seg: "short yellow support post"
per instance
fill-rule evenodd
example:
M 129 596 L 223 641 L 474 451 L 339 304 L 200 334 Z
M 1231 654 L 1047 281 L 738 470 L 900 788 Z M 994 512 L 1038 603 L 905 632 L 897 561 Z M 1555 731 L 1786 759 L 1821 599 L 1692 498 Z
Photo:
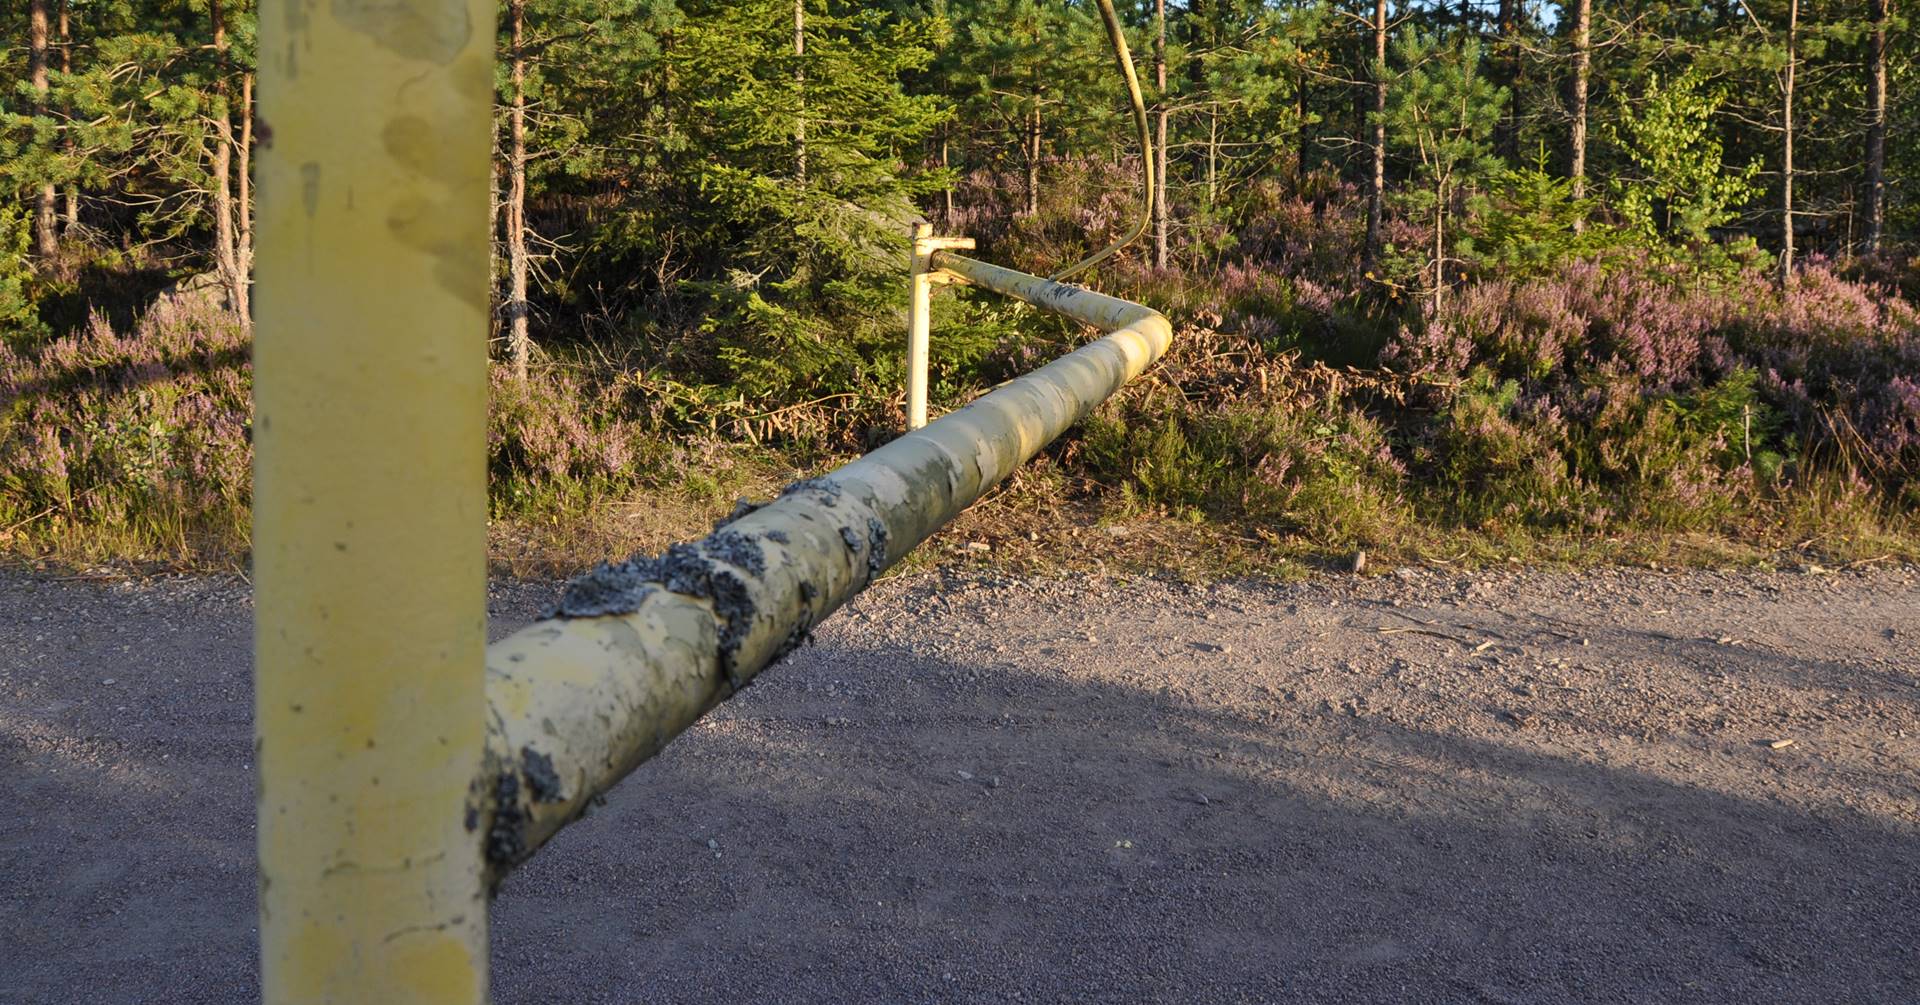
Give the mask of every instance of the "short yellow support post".
M 489 142 L 494 6 L 481 0 L 262 0 L 255 411 L 256 712 L 261 965 L 264 999 L 268 1004 L 480 1005 L 487 996 L 482 844 L 470 801 L 484 749 L 485 440 Z
M 928 398 L 931 286 L 937 281 L 943 281 L 930 264 L 934 251 L 953 249 L 973 249 L 976 243 L 970 238 L 934 238 L 931 223 L 917 222 L 912 227 L 912 246 L 910 266 L 911 292 L 908 319 L 907 382 L 907 429 L 911 431 L 926 427 L 928 420 Z

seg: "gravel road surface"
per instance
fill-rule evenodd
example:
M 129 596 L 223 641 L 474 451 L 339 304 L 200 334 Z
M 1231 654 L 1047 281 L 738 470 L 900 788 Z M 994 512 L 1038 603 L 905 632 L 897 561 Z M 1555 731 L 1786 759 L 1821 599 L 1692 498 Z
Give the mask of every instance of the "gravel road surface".
M 1920 1002 L 1920 574 L 1907 567 L 1826 573 L 1442 572 L 1201 586 L 1101 578 L 1022 580 L 933 572 L 888 580 L 822 627 L 817 641 L 699 725 L 508 881 L 494 908 L 494 989 L 499 1003 L 702 1002 Z M 0 1002 L 241 1004 L 256 998 L 248 592 L 235 580 L 91 583 L 0 571 Z M 523 624 L 555 587 L 502 583 L 492 600 L 496 632 Z

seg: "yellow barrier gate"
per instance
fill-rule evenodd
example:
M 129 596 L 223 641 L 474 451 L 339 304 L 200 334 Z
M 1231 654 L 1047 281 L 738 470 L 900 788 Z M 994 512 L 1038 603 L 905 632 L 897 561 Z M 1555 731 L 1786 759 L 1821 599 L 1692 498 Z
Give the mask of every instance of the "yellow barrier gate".
M 493 9 L 478 0 L 262 0 L 255 428 L 256 703 L 261 966 L 266 1002 L 476 1005 L 487 1000 L 486 900 L 493 885 L 615 782 L 804 639 L 810 629 L 1164 353 L 1173 334 L 1166 318 L 1137 304 L 950 254 L 966 242 L 914 232 L 910 352 L 921 362 L 915 429 L 869 455 L 741 513 L 703 541 L 597 569 L 570 584 L 551 616 L 485 649 L 485 453 L 488 173 Z M 919 292 L 934 271 L 1086 323 L 1106 335 L 924 427 L 927 300 Z M 1155 197 L 1144 107 L 1112 2 L 1099 0 L 1146 152 L 1145 209 Z M 1063 275 L 1112 255 L 1124 239 Z

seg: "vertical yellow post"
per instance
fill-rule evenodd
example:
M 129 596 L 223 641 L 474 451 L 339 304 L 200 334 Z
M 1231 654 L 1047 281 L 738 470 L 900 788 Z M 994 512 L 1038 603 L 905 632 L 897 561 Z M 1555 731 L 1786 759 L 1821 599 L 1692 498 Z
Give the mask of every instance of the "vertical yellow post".
M 949 249 L 971 249 L 976 245 L 972 238 L 939 238 L 933 236 L 931 223 L 915 222 L 911 230 L 912 246 L 910 265 L 911 292 L 908 315 L 907 379 L 907 430 L 918 430 L 928 424 L 928 397 L 931 287 L 937 277 L 930 262 L 934 251 Z
M 932 224 L 917 221 L 912 228 L 912 246 L 910 268 L 911 290 L 908 317 L 906 428 L 911 431 L 923 428 L 927 423 L 927 388 L 929 363 L 931 282 L 929 277 L 931 248 L 925 247 L 932 235 Z
M 488 242 L 487 221 L 493 6 L 480 0 L 261 0 L 255 417 L 256 708 L 261 962 L 265 1002 L 478 1005 L 486 1000 L 486 921 L 479 841 L 464 817 L 484 745 L 485 418 Z

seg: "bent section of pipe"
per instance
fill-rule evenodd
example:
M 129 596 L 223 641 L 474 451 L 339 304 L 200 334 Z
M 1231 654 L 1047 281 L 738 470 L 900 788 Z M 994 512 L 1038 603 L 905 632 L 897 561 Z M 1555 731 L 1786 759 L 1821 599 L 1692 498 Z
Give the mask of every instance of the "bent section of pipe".
M 966 406 L 824 476 L 793 484 L 770 504 L 742 508 L 701 542 L 676 546 L 663 555 L 602 566 L 572 582 L 550 616 L 492 645 L 487 652 L 487 696 L 490 714 L 487 760 L 470 796 L 467 826 L 483 843 L 494 883 L 587 808 L 593 800 L 764 668 L 804 642 L 814 626 L 1163 354 L 1173 336 L 1166 318 L 1140 305 L 945 253 L 933 263 L 961 280 L 1022 299 L 1106 331 L 1104 337 L 982 396 Z

